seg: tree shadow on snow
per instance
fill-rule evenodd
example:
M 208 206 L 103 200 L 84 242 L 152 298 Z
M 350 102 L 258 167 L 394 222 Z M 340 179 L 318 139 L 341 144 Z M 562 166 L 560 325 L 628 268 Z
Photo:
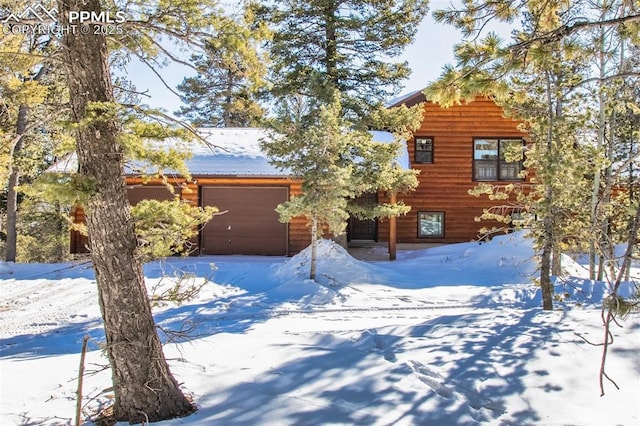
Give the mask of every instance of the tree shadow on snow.
M 215 393 L 196 396 L 202 407 L 194 416 L 193 420 L 205 424 L 213 423 L 229 425 L 326 424 L 470 425 L 488 423 L 506 425 L 535 423 L 541 421 L 541 415 L 530 407 L 517 412 L 506 412 L 507 399 L 521 398 L 527 386 L 539 387 L 550 393 L 563 390 L 554 382 L 551 372 L 544 370 L 531 371 L 528 360 L 536 350 L 554 351 L 559 342 L 557 335 L 563 326 L 561 322 L 546 324 L 539 319 L 546 314 L 538 310 L 503 313 L 441 316 L 394 335 L 394 327 L 363 331 L 359 336 L 344 333 L 319 335 L 313 345 L 304 347 L 296 343 L 289 344 L 292 354 L 301 355 L 247 378 L 229 388 L 217 387 Z M 524 398 L 517 406 L 532 407 Z M 500 322 L 491 320 L 500 316 Z
M 198 277 L 215 278 L 215 282 L 223 286 L 238 287 L 238 294 L 231 294 L 218 297 L 212 295 L 210 300 L 161 309 L 154 309 L 154 320 L 160 328 L 160 337 L 165 342 L 171 340 L 182 342 L 209 336 L 221 332 L 241 333 L 257 322 L 261 322 L 270 317 L 263 291 L 276 285 L 268 277 L 270 268 L 277 259 L 252 256 L 205 257 L 194 262 L 191 258 L 171 258 L 162 261 L 150 262 L 144 266 L 146 278 L 155 278 L 179 276 L 183 274 L 193 274 Z M 27 333 L 0 339 L 0 357 L 36 358 L 52 355 L 72 354 L 81 353 L 83 337 L 88 334 L 90 338 L 88 350 L 98 350 L 105 339 L 102 318 L 70 323 L 64 323 L 57 327 L 53 324 L 44 324 L 48 330 L 35 333 Z M 92 278 L 93 272 L 86 262 L 79 265 L 73 264 L 60 270 L 61 275 L 50 279 L 73 278 L 77 276 L 84 278 Z M 46 268 L 37 275 L 38 279 L 53 273 Z M 265 277 L 259 281 L 255 279 L 255 275 Z M 69 317 L 76 316 L 70 311 Z M 268 301 L 273 306 L 275 301 Z
M 270 317 L 269 311 L 258 307 L 245 306 L 254 303 L 259 305 L 262 295 L 252 295 L 248 301 L 246 296 L 237 296 L 246 300 L 239 302 L 243 307 L 237 310 L 220 311 L 220 304 L 233 304 L 235 297 L 227 297 L 206 302 L 174 307 L 155 313 L 154 317 L 162 341 L 185 342 L 210 336 L 221 332 L 242 333 L 258 322 L 264 321 Z M 87 334 L 90 338 L 87 350 L 98 350 L 105 339 L 102 318 L 81 322 L 71 323 L 43 332 L 23 334 L 0 339 L 0 358 L 10 357 L 21 358 L 38 358 L 52 355 L 77 354 L 81 352 L 83 339 Z
M 18 335 L 0 339 L 0 358 L 10 357 L 24 359 L 35 359 L 53 355 L 76 354 L 81 352 L 84 336 L 89 336 L 88 350 L 98 350 L 101 344 L 105 339 L 104 332 L 101 320 L 94 320 L 70 324 L 45 332 Z

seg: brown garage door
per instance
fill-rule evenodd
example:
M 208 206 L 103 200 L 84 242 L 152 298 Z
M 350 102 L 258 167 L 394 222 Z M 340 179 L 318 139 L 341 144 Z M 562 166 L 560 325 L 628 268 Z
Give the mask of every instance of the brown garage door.
M 277 205 L 288 200 L 288 187 L 235 187 L 207 186 L 202 187 L 201 200 L 203 206 L 215 206 L 221 211 L 229 211 L 224 214 L 216 216 L 205 226 L 202 232 L 201 248 L 203 254 L 235 254 L 258 255 L 287 255 L 287 225 L 279 222 L 278 215 L 274 210 Z
M 179 194 L 179 190 L 177 187 L 173 195 L 165 186 L 127 186 L 127 195 L 130 205 L 134 206 L 144 199 L 153 199 L 162 201 L 167 200 L 171 200 L 177 194 Z M 71 230 L 70 253 L 74 254 L 79 253 L 88 253 L 88 240 L 86 236 L 77 231 Z M 74 223 L 85 223 L 84 211 L 76 209 L 72 214 L 75 216 Z

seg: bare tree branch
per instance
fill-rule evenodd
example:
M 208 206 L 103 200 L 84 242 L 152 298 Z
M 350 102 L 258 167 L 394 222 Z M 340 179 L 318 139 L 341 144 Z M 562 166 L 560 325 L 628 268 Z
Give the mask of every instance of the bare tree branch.
M 609 345 L 613 343 L 613 336 L 611 330 L 611 325 L 614 324 L 622 327 L 618 322 L 616 318 L 617 305 L 613 302 L 619 298 L 618 292 L 622 283 L 627 270 L 630 266 L 632 256 L 635 244 L 638 239 L 640 228 L 640 208 L 636 208 L 636 213 L 629 231 L 628 244 L 623 259 L 622 264 L 615 279 L 612 290 L 605 300 L 609 302 L 604 304 L 602 313 L 605 332 L 599 378 L 601 396 L 605 395 L 604 386 L 604 378 L 608 380 L 619 390 L 619 386 L 606 374 L 605 367 Z

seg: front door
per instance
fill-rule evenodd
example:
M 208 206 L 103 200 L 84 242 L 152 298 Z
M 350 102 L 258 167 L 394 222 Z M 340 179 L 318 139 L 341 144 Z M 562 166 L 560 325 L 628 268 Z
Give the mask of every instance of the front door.
M 350 217 L 348 225 L 348 233 L 347 231 L 348 241 L 377 241 L 377 221 L 369 219 L 362 220 L 354 217 Z M 374 206 L 377 202 L 377 194 L 373 193 L 365 194 L 359 197 L 355 200 L 356 204 L 363 206 L 370 207 Z

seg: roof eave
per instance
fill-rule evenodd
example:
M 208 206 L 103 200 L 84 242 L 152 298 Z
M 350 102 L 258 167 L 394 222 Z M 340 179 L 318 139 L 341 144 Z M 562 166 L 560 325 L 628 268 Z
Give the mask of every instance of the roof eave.
M 404 97 L 398 99 L 387 105 L 387 108 L 391 108 L 398 107 L 402 105 L 406 105 L 408 107 L 427 101 L 426 95 L 424 93 L 424 89 L 422 89 L 411 93 Z

